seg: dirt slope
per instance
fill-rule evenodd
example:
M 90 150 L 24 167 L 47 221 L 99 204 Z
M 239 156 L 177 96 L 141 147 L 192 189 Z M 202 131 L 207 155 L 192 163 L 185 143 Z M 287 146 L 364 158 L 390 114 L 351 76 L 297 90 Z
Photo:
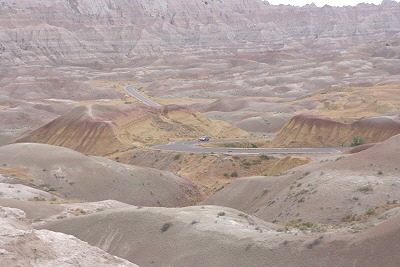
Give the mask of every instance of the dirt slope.
M 378 214 L 391 203 L 398 203 L 400 194 L 400 169 L 398 165 L 400 158 L 400 135 L 397 135 L 380 144 L 358 153 L 334 158 L 301 166 L 294 169 L 282 176 L 270 176 L 250 177 L 237 180 L 218 192 L 202 203 L 214 205 L 226 206 L 238 209 L 268 221 L 286 222 L 293 219 L 301 218 L 308 221 L 329 224 L 339 224 L 343 222 L 352 221 L 367 213 Z
M 223 207 L 209 206 L 202 207 L 190 207 L 179 209 L 151 208 L 126 208 L 56 221 L 40 227 L 71 234 L 110 253 L 129 260 L 134 260 L 141 266 L 286 266 L 350 266 L 397 266 L 400 261 L 398 239 L 400 235 L 400 217 L 396 217 L 365 232 L 356 234 L 345 231 L 335 230 L 324 233 L 313 233 L 291 230 L 285 233 L 278 230 L 277 225 L 269 224 L 235 210 Z
M 380 142 L 400 133 L 400 117 L 396 115 L 390 116 L 382 116 L 366 118 L 349 124 L 339 122 L 323 116 L 310 114 L 302 114 L 294 117 L 278 132 L 277 136 L 272 143 L 274 147 L 331 147 L 348 146 L 351 144 L 353 136 L 359 135 L 365 138 L 368 143 Z
M 189 181 L 170 173 L 148 168 L 126 165 L 98 157 L 90 157 L 75 151 L 65 148 L 41 144 L 12 144 L 0 148 L 0 160 L 2 164 L 0 171 L 3 175 L 2 181 L 20 183 L 48 191 L 67 199 L 79 199 L 89 201 L 96 201 L 110 199 L 118 200 L 129 204 L 149 206 L 184 206 L 190 204 L 199 197 L 198 188 Z
M 108 154 L 147 144 L 154 144 L 180 138 L 194 138 L 204 134 L 215 138 L 223 136 L 227 137 L 246 136 L 245 132 L 226 123 L 218 121 L 211 121 L 201 114 L 184 107 L 171 105 L 158 109 L 145 106 L 113 106 L 89 105 L 79 107 L 22 138 L 17 142 L 31 142 L 44 143 L 67 147 L 83 153 L 98 155 Z
M 277 175 L 297 166 L 305 164 L 309 162 L 307 158 L 292 157 L 280 158 L 272 156 L 262 155 L 230 155 L 219 153 L 212 154 L 210 153 L 185 153 L 165 151 L 136 149 L 114 154 L 109 158 L 122 163 L 148 167 L 171 172 L 187 178 L 191 181 L 201 186 L 202 192 L 206 197 L 219 190 L 227 184 L 240 177 L 244 177 L 262 175 L 269 173 Z

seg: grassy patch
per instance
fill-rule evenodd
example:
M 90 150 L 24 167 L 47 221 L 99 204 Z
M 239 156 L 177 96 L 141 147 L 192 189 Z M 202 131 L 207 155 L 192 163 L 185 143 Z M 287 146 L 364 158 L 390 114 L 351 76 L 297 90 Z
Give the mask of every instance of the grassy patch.
M 30 199 L 28 200 L 31 201 L 45 201 L 47 200 L 43 197 L 36 196 Z
M 284 229 L 288 229 L 289 227 L 296 228 L 303 231 L 320 232 L 325 232 L 326 230 L 326 229 L 323 225 L 316 223 L 304 221 L 300 218 L 299 219 L 291 220 L 285 223 L 286 228 Z

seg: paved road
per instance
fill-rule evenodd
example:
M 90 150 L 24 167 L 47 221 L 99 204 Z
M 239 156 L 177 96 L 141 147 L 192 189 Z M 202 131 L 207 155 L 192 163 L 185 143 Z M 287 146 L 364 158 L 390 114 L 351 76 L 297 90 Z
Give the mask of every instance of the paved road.
M 256 148 L 252 149 L 248 148 L 213 148 L 201 147 L 197 141 L 185 141 L 181 142 L 173 142 L 165 145 L 161 145 L 150 147 L 153 149 L 180 152 L 207 153 L 216 153 L 239 154 L 300 154 L 319 153 L 323 154 L 330 153 L 339 153 L 342 151 L 342 147 L 334 148 Z M 234 140 L 214 140 L 208 142 L 234 142 Z M 248 140 L 261 140 L 259 139 L 245 139 Z
M 140 93 L 134 88 L 142 85 L 138 84 L 132 84 L 124 87 L 124 90 L 129 94 L 134 97 L 138 100 L 142 102 L 144 104 L 153 107 L 161 107 L 161 105 L 151 100 L 147 97 Z
M 217 153 L 240 154 L 298 154 L 321 153 L 338 153 L 344 149 L 340 147 L 338 148 L 264 148 L 256 149 L 258 148 L 250 149 L 226 148 L 213 148 L 201 147 L 197 141 L 186 141 L 182 142 L 173 142 L 166 145 L 153 146 L 152 149 L 180 152 L 207 153 Z M 140 101 L 145 104 L 152 107 L 161 107 L 161 105 L 151 100 L 147 97 L 137 91 L 135 87 L 141 86 L 141 84 L 132 84 L 124 87 L 126 92 Z M 272 134 L 266 134 L 265 137 L 267 138 L 261 138 L 245 139 L 248 140 L 264 140 L 273 139 L 275 136 Z M 234 142 L 239 140 L 212 140 L 211 142 Z

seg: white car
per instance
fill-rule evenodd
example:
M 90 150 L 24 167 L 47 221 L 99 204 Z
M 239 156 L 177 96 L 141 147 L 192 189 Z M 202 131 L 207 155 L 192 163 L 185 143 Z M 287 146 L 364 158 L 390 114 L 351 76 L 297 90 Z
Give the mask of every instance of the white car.
M 202 141 L 209 141 L 209 137 L 207 136 L 202 136 L 197 140 Z

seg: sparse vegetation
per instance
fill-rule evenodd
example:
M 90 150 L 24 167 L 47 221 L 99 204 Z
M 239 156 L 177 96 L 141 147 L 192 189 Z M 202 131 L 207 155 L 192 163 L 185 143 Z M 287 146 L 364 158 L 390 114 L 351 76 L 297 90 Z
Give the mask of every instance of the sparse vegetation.
M 373 191 L 373 188 L 371 184 L 366 184 L 368 185 L 364 185 L 357 188 L 357 191 L 365 193 L 368 193 Z
M 172 223 L 168 222 L 166 223 L 161 227 L 160 231 L 163 233 L 167 231 L 172 225 Z
M 73 213 L 75 216 L 86 215 L 88 212 L 80 208 L 76 208 L 73 212 Z
M 365 213 L 361 214 L 348 214 L 342 218 L 341 222 L 348 223 L 363 222 L 367 221 L 370 217 L 377 216 L 377 215 L 394 208 L 398 208 L 400 205 L 396 202 L 398 201 L 387 201 L 386 204 L 379 207 L 371 208 L 373 207 L 368 208 Z
M 269 156 L 264 154 L 260 154 L 259 157 L 263 160 L 268 160 L 271 158 Z
M 244 167 L 249 167 L 253 165 L 256 165 L 261 163 L 261 160 L 259 159 L 244 159 L 246 160 L 242 160 L 242 162 L 241 162 Z
M 351 145 L 349 146 L 353 147 L 365 144 L 366 142 L 365 138 L 361 136 L 357 135 L 358 136 L 353 136 Z
M 311 174 L 310 173 L 309 171 L 305 172 L 299 177 L 299 180 L 302 179 L 307 176 Z
M 57 190 L 52 186 L 51 186 L 48 184 L 43 184 L 39 186 L 40 189 L 47 192 L 52 192 Z
M 176 155 L 175 155 L 173 159 L 175 160 L 179 160 L 181 156 L 182 155 L 178 154 Z
M 28 200 L 33 201 L 45 201 L 47 200 L 43 197 L 36 196 L 30 199 Z
M 227 215 L 226 214 L 226 213 L 222 211 L 223 212 L 219 212 L 218 215 L 218 217 L 223 216 Z
M 320 236 L 320 237 L 316 239 L 311 243 L 307 245 L 308 250 L 309 249 L 313 249 L 312 248 L 318 245 L 322 242 L 323 236 Z
M 371 208 L 369 208 L 366 213 L 366 214 L 370 216 L 375 214 L 375 209 Z
M 239 172 L 235 171 L 231 173 L 230 176 L 233 177 L 238 177 L 238 173 Z
M 296 228 L 302 231 L 321 232 L 325 232 L 326 230 L 326 229 L 323 225 L 316 223 L 304 221 L 300 218 L 298 219 L 291 220 L 285 223 L 286 228 L 288 229 L 289 227 Z
M 262 196 L 266 195 L 269 191 L 269 189 L 268 188 L 264 188 L 262 192 Z
M 336 157 L 335 161 L 338 161 L 344 158 L 344 156 L 341 156 L 337 158 Z

